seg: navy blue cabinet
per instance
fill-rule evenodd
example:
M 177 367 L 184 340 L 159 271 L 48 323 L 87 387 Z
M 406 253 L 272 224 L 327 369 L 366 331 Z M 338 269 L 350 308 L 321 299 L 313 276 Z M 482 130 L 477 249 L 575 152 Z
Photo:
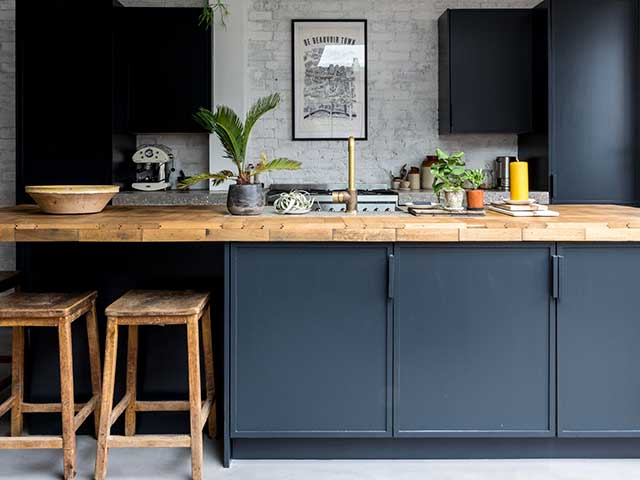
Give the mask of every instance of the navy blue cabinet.
M 439 134 L 476 133 L 522 133 L 532 131 L 532 14 L 530 9 L 455 9 L 446 11 L 439 20 Z
M 511 245 L 450 246 L 406 245 L 396 246 L 395 347 L 395 435 L 413 437 L 484 437 L 501 436 L 524 437 L 551 436 L 555 435 L 554 318 L 551 280 L 553 245 Z
M 637 292 L 640 261 L 640 248 L 636 245 L 568 245 L 558 248 L 561 256 L 560 287 L 558 303 L 558 435 L 565 437 L 640 437 L 640 376 L 637 369 L 640 364 L 640 296 Z
M 391 303 L 388 297 L 388 259 L 392 247 L 384 245 L 337 245 L 317 244 L 239 245 L 231 249 L 230 267 L 231 379 L 231 437 L 342 437 L 391 436 Z

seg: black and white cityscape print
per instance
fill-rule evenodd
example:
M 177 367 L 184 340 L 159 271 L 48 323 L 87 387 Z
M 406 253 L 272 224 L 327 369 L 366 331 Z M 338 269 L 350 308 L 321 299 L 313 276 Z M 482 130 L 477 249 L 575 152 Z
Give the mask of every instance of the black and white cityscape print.
M 361 139 L 366 138 L 366 23 L 362 21 L 337 22 L 329 21 L 294 21 L 294 139 L 345 139 L 351 136 Z

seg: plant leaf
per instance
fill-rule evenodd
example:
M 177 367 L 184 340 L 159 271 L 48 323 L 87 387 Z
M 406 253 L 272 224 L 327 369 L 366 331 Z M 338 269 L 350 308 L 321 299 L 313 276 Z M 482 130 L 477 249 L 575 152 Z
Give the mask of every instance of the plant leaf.
M 301 162 L 284 158 L 277 158 L 279 159 L 274 159 L 268 162 L 263 162 L 259 163 L 255 169 L 251 173 L 251 175 L 262 173 L 267 171 L 280 170 L 295 170 L 300 169 L 302 165 Z
M 225 181 L 229 179 L 234 178 L 233 172 L 227 170 L 223 170 L 216 173 L 205 173 L 189 177 L 178 183 L 178 188 L 185 189 L 191 186 L 201 182 L 205 180 L 212 180 L 213 185 L 218 185 Z
M 218 106 L 215 113 L 201 107 L 194 117 L 204 128 L 216 134 L 223 146 L 227 158 L 229 158 L 237 164 L 241 171 L 244 162 L 245 154 L 243 138 L 243 126 L 241 121 L 237 114 L 230 108 L 226 106 Z
M 279 106 L 280 102 L 280 95 L 277 93 L 258 99 L 253 105 L 247 113 L 245 119 L 244 127 L 242 135 L 243 143 L 243 150 L 246 152 L 247 147 L 251 131 L 256 123 L 263 115 Z

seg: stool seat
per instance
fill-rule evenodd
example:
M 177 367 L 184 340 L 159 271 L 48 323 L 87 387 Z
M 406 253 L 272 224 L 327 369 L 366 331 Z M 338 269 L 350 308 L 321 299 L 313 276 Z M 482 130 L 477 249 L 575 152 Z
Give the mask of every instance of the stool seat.
M 164 317 L 198 315 L 205 309 L 209 298 L 209 293 L 190 291 L 165 291 L 143 290 L 131 290 L 110 305 L 105 312 L 108 317 Z
M 0 318 L 9 318 L 13 319 L 28 318 L 62 318 L 70 316 L 79 311 L 84 309 L 96 299 L 96 291 L 85 293 L 31 293 L 17 292 L 0 298 Z

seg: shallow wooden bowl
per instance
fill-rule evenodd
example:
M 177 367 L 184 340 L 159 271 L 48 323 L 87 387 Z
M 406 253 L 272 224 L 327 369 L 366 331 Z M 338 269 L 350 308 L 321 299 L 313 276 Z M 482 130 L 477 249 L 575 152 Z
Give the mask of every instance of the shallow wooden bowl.
M 25 191 L 34 199 L 43 212 L 51 214 L 84 214 L 97 213 L 102 211 L 115 194 L 119 192 L 119 187 L 111 185 L 60 185 L 56 186 L 29 186 L 25 187 Z

